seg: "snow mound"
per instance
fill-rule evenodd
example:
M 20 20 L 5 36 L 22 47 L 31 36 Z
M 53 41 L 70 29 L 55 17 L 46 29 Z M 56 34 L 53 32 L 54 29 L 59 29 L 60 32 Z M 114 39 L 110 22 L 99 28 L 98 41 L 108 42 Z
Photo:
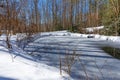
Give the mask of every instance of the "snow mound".
M 99 30 L 104 28 L 104 26 L 99 26 L 97 27 L 91 27 L 84 29 L 88 32 L 94 32 L 94 30 Z

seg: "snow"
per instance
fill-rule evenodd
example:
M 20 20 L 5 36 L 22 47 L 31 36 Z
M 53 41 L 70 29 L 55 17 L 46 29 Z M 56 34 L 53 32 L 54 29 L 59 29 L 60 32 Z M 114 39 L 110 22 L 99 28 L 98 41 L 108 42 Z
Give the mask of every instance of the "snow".
M 104 28 L 104 26 L 99 26 L 97 27 L 91 27 L 84 29 L 88 32 L 93 32 L 95 30 L 99 30 Z
M 120 36 L 111 36 L 99 35 L 93 34 L 93 36 L 97 39 L 105 40 L 113 42 L 117 42 L 120 43 Z
M 113 42 L 117 42 L 120 43 L 120 36 L 108 36 L 96 34 L 81 34 L 77 33 L 73 33 L 69 35 L 79 37 L 88 38 L 89 36 L 93 36 L 93 38 L 101 40 L 105 40 Z
M 118 36 L 101 36 L 100 39 L 105 40 L 107 40 L 115 42 L 120 42 L 120 37 Z
M 11 53 L 4 47 L 3 40 L 5 40 L 5 35 L 0 36 L 0 80 L 5 79 L 9 80 L 13 79 L 22 80 L 68 80 L 78 80 L 83 79 L 81 80 L 86 80 L 88 75 L 89 80 L 95 80 L 93 79 L 104 80 L 120 80 L 120 60 L 116 59 L 111 56 L 107 54 L 102 50 L 101 51 L 101 47 L 106 46 L 111 46 L 120 48 L 120 37 L 118 36 L 108 36 L 96 34 L 85 34 L 73 33 L 66 31 L 57 31 L 53 32 L 46 32 L 34 35 L 33 34 L 34 40 L 34 41 L 26 45 L 25 50 L 25 51 L 22 50 L 14 44 L 14 42 L 17 36 L 15 36 L 15 35 L 11 37 L 11 43 L 13 48 L 13 52 L 12 50 Z M 65 72 L 67 67 L 64 64 L 66 56 L 65 56 L 68 51 L 69 55 L 73 55 L 73 51 L 76 51 L 77 56 L 75 58 L 75 62 L 72 67 L 70 76 Z M 62 60 L 62 70 L 62 75 L 60 75 L 59 65 L 60 63 L 60 56 Z M 26 52 L 29 53 L 34 52 L 30 55 L 26 54 Z M 95 36 L 92 38 L 88 38 L 88 36 Z M 12 57 L 14 57 L 13 61 Z
M 21 53 L 13 54 L 14 53 L 9 53 L 9 51 L 5 48 L 6 47 L 0 46 L 0 80 L 65 80 L 69 77 L 63 70 L 63 74 L 61 76 L 60 73 L 59 69 L 55 68 L 56 67 L 51 67 L 42 63 L 41 63 L 34 61 L 35 60 L 31 58 L 24 54 L 22 56 L 22 50 L 21 52 L 20 50 Z
M 66 56 L 66 52 L 67 52 L 72 55 L 74 50 L 75 52 L 76 50 L 77 57 L 75 58 L 75 62 L 72 67 L 70 76 L 75 80 L 80 80 L 78 79 L 86 80 L 88 75 L 88 78 L 91 80 L 97 79 L 100 80 L 120 80 L 120 60 L 116 59 L 111 56 L 107 54 L 102 50 L 101 51 L 101 47 L 106 46 L 111 46 L 115 47 L 115 46 L 120 48 L 119 43 L 114 42 L 115 40 L 110 37 L 111 39 L 111 41 L 107 39 L 109 39 L 109 36 L 105 36 L 92 34 L 86 34 L 72 33 L 65 31 L 58 31 L 54 32 L 49 32 L 41 33 L 41 37 L 40 34 L 35 41 L 28 44 L 25 49 L 28 52 L 33 52 L 33 56 L 35 57 L 40 61 L 38 62 L 44 63 L 51 66 L 55 66 L 55 67 L 59 68 L 59 66 L 60 56 L 62 59 L 62 65 L 63 63 L 62 69 L 65 70 L 66 70 L 66 66 L 64 66 L 64 63 L 66 59 L 65 54 Z M 88 38 L 88 36 L 94 36 L 94 38 Z M 116 41 L 120 41 L 118 40 L 116 40 Z M 86 75 L 87 72 L 87 77 Z M 37 57 L 38 56 L 40 57 Z

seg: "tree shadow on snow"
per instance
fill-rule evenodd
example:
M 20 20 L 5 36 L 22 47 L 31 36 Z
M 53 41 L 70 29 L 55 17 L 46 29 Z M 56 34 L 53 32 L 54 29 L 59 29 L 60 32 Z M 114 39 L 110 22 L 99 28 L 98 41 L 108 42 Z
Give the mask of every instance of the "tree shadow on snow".
M 18 80 L 16 79 L 5 77 L 1 77 L 0 75 L 0 80 Z

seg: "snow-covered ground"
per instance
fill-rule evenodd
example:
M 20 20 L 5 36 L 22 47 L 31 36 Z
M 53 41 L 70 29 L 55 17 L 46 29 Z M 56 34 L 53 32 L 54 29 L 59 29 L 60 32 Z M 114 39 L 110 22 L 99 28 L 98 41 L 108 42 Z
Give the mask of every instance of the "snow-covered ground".
M 72 79 L 64 72 L 61 76 L 60 73 L 59 69 L 56 68 L 52 66 L 52 67 L 47 65 L 43 63 L 38 62 L 33 58 L 25 54 L 25 52 L 23 51 L 14 44 L 13 45 L 13 50 L 15 51 L 8 51 L 8 49 L 6 49 L 4 43 L 5 45 L 4 41 L 1 41 L 5 39 L 5 36 L 3 36 L 1 37 L 0 46 L 0 80 L 61 80 Z M 12 36 L 12 40 L 15 40 L 15 37 L 17 36 Z
M 75 50 L 76 52 L 77 57 L 75 58 L 75 62 L 72 67 L 70 76 L 75 80 L 85 80 L 88 78 L 91 80 L 96 80 L 94 79 L 101 80 L 120 80 L 120 60 L 118 60 L 105 53 L 101 48 L 103 46 L 108 46 L 119 47 L 120 43 L 117 43 L 113 41 L 113 38 L 110 42 L 107 38 L 105 39 L 99 37 L 97 38 L 86 38 L 91 35 L 72 33 L 65 31 L 55 31 L 57 32 L 41 33 L 41 37 L 39 34 L 36 36 L 40 36 L 27 46 L 26 46 L 25 50 L 28 52 L 32 53 L 35 58 L 39 60 L 39 62 L 44 63 L 51 66 L 55 66 L 55 67 L 59 68 L 60 58 L 61 56 L 62 60 L 63 68 L 61 69 L 64 69 L 64 63 L 66 59 L 66 54 L 72 55 L 72 54 Z M 116 41 L 119 42 L 119 40 Z
M 93 27 L 85 28 L 86 32 L 94 32 L 95 30 L 99 30 L 104 28 L 104 26 L 99 26 L 97 27 Z
M 90 36 L 96 39 L 109 41 L 113 42 L 117 42 L 120 43 L 120 36 L 108 36 L 96 34 L 82 34 L 76 33 L 72 33 L 71 36 L 74 36 L 86 38 L 90 37 Z
M 119 40 L 120 37 L 115 37 L 103 36 L 92 34 L 84 34 L 72 33 L 65 31 L 58 31 L 54 32 L 46 32 L 32 36 L 34 37 L 34 41 L 29 43 L 27 46 L 26 44 L 25 51 L 28 53 L 32 55 L 32 57 L 24 53 L 24 51 L 18 49 L 17 46 L 13 46 L 16 51 L 12 56 L 17 55 L 14 60 L 14 62 L 12 62 L 11 55 L 9 54 L 7 49 L 1 46 L 0 47 L 0 79 L 5 78 L 11 79 L 30 80 L 67 80 L 67 78 L 69 78 L 75 80 L 120 80 L 120 60 L 114 58 L 107 54 L 102 50 L 101 49 L 102 46 L 111 46 L 120 48 L 120 38 Z M 69 77 L 66 73 L 62 71 L 62 74 L 63 76 L 60 75 L 59 67 L 60 63 L 60 58 L 62 62 L 62 69 L 65 70 L 67 66 L 64 64 L 66 60 L 66 54 L 71 55 L 69 56 L 74 55 L 74 50 L 76 54 L 74 62 L 71 69 L 71 73 L 70 75 L 72 78 Z M 94 38 L 88 38 L 88 36 L 94 36 Z M 15 37 L 14 35 L 13 39 L 14 41 L 14 37 Z

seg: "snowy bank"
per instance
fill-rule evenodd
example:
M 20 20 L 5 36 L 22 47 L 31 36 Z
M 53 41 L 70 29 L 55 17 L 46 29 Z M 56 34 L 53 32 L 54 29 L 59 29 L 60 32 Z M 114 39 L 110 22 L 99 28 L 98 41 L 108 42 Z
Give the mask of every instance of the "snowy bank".
M 3 34 L 0 38 L 0 80 L 65 80 L 69 78 L 70 78 L 68 74 L 63 71 L 62 75 L 60 75 L 60 70 L 58 68 L 49 66 L 43 63 L 38 62 L 33 58 L 26 54 L 24 54 L 26 53 L 15 45 L 17 44 L 14 44 L 14 41 L 16 41 L 16 37 L 15 35 L 11 36 L 11 39 L 13 43 L 11 43 L 12 45 L 13 51 L 11 52 L 7 49 L 5 47 L 6 45 L 5 44 L 6 36 L 4 35 Z
M 93 38 L 102 40 L 106 40 L 114 42 L 120 42 L 120 36 L 108 36 L 96 34 L 83 34 L 77 33 L 73 33 L 66 31 L 57 31 L 53 32 L 47 32 L 41 33 L 41 36 L 69 36 L 78 37 L 89 38 L 91 36 Z M 101 25 L 100 30 L 102 27 Z M 98 26 L 98 28 L 99 28 L 99 27 Z
M 94 32 L 95 30 L 99 30 L 104 28 L 104 26 L 99 26 L 97 27 L 93 27 L 85 28 L 86 32 Z

